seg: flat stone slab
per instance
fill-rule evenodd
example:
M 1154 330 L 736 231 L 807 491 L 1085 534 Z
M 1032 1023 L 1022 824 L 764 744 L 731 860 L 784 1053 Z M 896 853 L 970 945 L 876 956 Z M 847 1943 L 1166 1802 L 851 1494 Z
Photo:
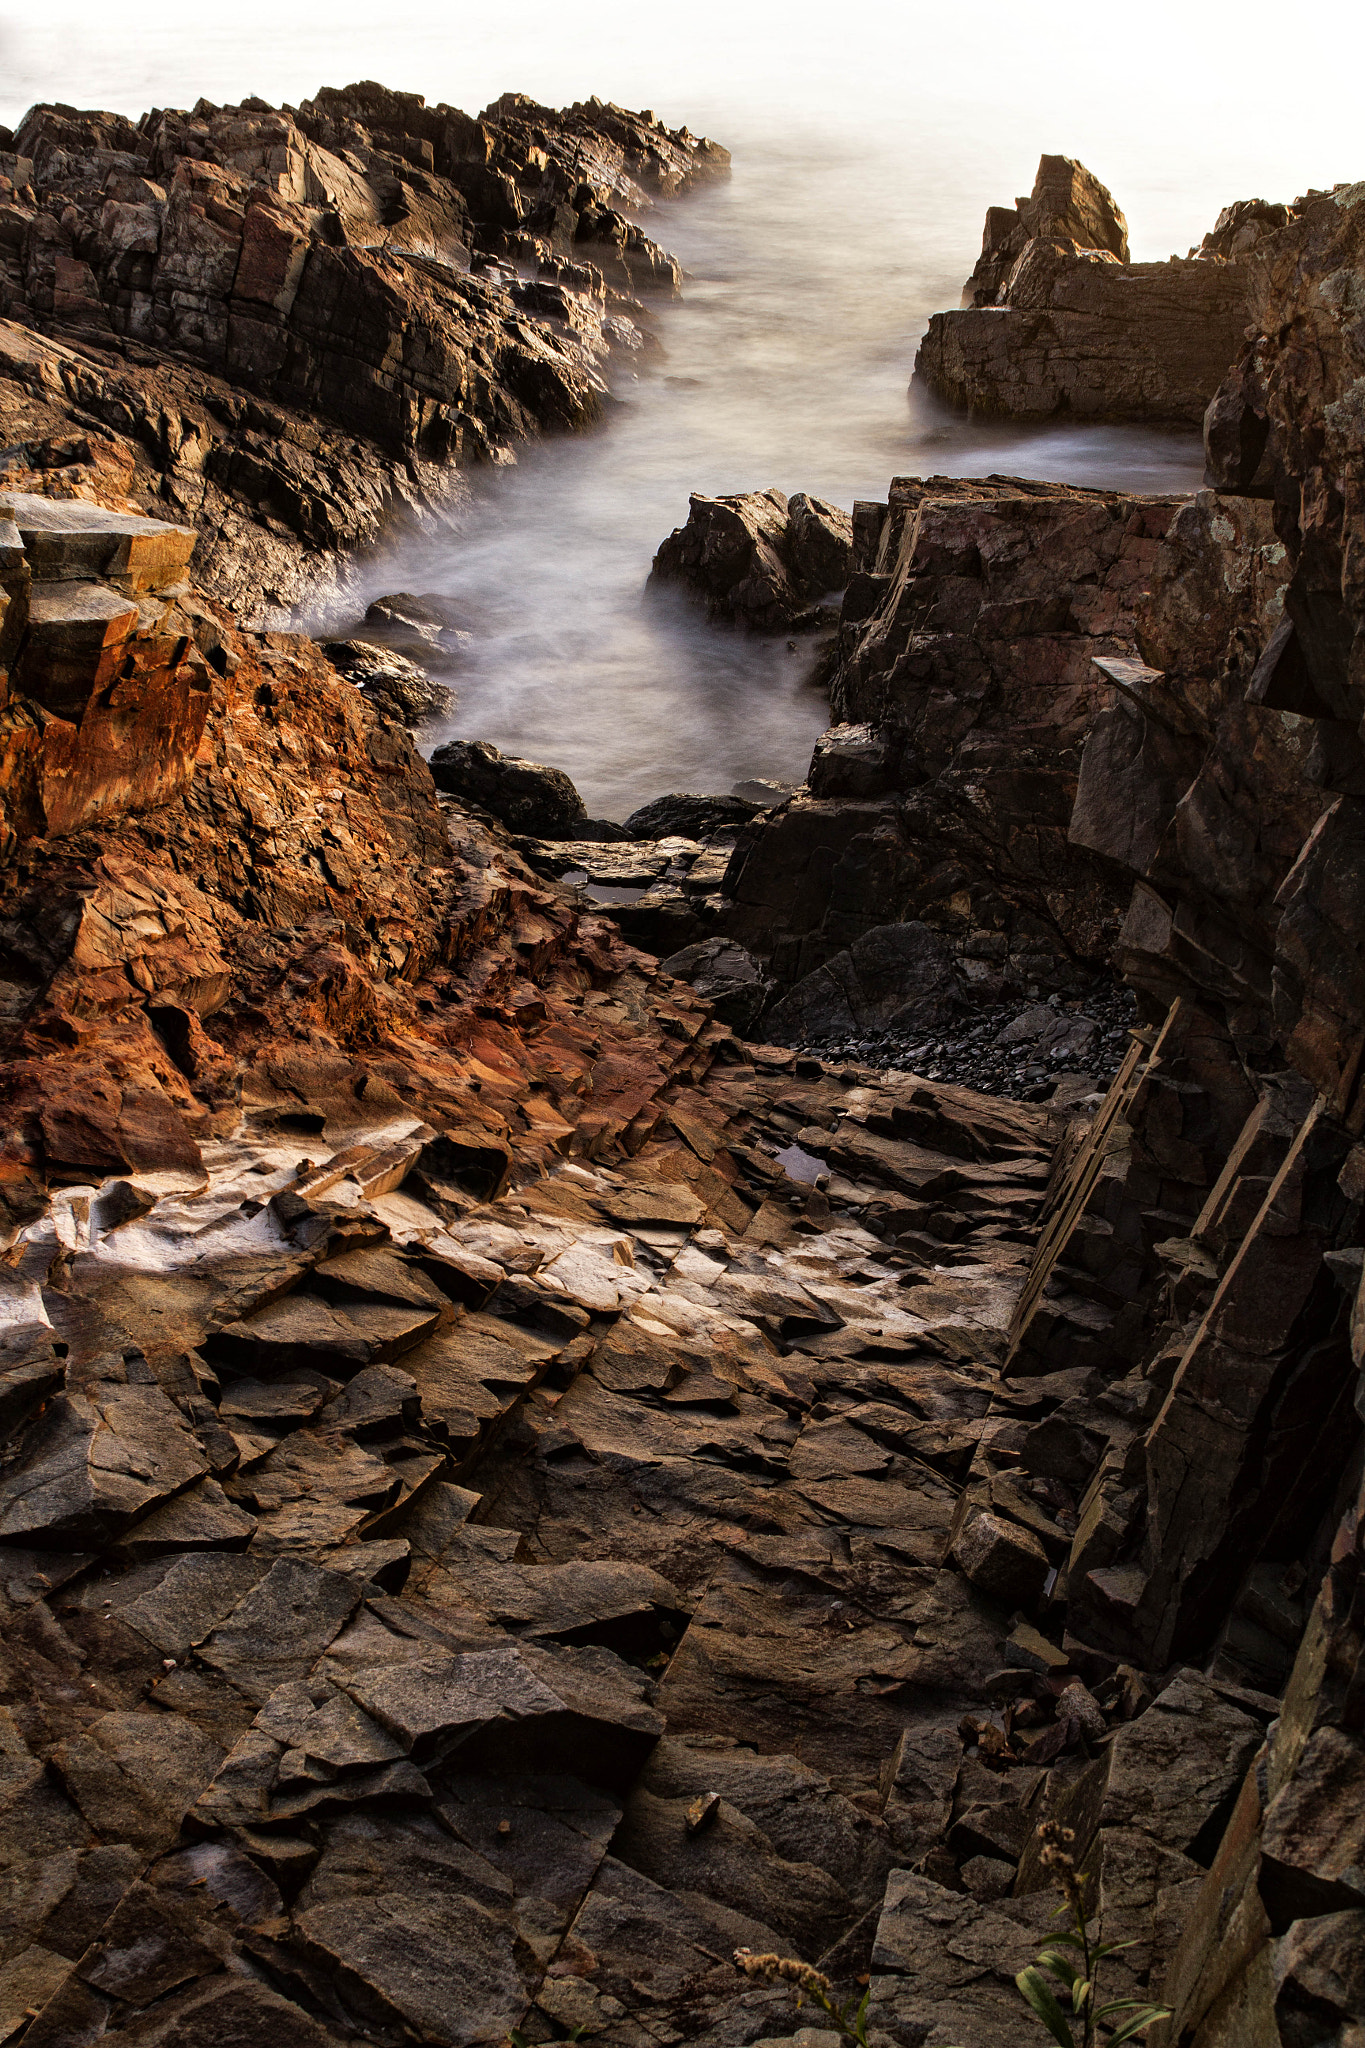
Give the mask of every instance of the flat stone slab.
M 136 515 L 115 512 L 78 500 L 56 500 L 25 493 L 10 493 L 0 500 L 0 519 L 7 516 L 17 528 L 35 579 L 40 582 L 101 577 L 117 578 L 135 592 L 159 590 L 183 580 L 198 537 L 192 529 Z

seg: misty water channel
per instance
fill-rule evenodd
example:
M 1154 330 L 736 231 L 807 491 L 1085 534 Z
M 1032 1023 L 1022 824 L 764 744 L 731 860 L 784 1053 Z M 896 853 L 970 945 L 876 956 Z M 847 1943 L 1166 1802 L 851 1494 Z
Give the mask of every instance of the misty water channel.
M 799 782 L 828 715 L 823 693 L 811 684 L 811 643 L 764 639 L 707 624 L 702 607 L 681 592 L 645 588 L 658 542 L 687 516 L 689 491 L 807 490 L 843 506 L 885 494 L 892 475 L 1007 473 L 1094 485 L 1178 492 L 1198 487 L 1203 465 L 1197 434 L 1121 427 L 975 425 L 948 416 L 908 389 L 916 344 L 931 311 L 955 304 L 976 251 L 989 167 L 937 163 L 915 180 L 849 142 L 812 151 L 804 139 L 760 134 L 736 150 L 733 177 L 640 217 L 685 266 L 683 298 L 651 306 L 659 350 L 634 367 L 616 362 L 606 420 L 598 430 L 521 448 L 514 466 L 471 473 L 469 493 L 447 520 L 433 521 L 351 564 L 347 606 L 302 621 L 313 631 L 353 628 L 366 601 L 386 592 L 436 593 L 454 602 L 465 637 L 441 677 L 457 694 L 451 714 L 422 732 L 425 751 L 449 737 L 472 737 L 567 770 L 595 816 L 617 817 L 669 790 L 723 791 L 750 777 Z

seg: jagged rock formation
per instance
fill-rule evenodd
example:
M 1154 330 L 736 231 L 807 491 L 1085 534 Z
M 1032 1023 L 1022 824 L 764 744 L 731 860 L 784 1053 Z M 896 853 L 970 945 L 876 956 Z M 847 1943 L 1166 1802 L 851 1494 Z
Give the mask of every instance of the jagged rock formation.
M 739 2048 L 793 2037 L 788 1991 L 735 1973 L 736 1946 L 806 1954 L 849 1996 L 866 1980 L 879 2048 L 997 2048 L 1025 2026 L 1012 1976 L 1055 1926 L 1035 1826 L 1065 1822 L 1119 1956 L 1108 1988 L 1171 2003 L 1159 2048 L 1353 2041 L 1359 2030 L 1364 1218 L 1359 545 L 1365 190 L 1350 187 L 1257 229 L 1250 264 L 1262 327 L 1209 410 L 1210 489 L 1181 505 L 1040 487 L 915 485 L 858 512 L 832 729 L 800 797 L 734 847 L 523 841 L 538 862 L 636 860 L 681 897 L 717 894 L 798 817 L 872 816 L 895 888 L 918 845 L 941 886 L 835 940 L 826 859 L 807 861 L 804 924 L 826 992 L 879 1006 L 899 948 L 952 1010 L 992 958 L 1058 975 L 1114 943 L 1145 1020 L 1107 1097 L 1040 1108 L 738 1041 L 700 991 L 744 1010 L 764 963 L 716 931 L 665 976 L 575 891 L 538 876 L 503 831 L 439 795 L 406 730 L 300 637 L 249 633 L 187 581 L 188 530 L 20 498 L 0 538 L 6 746 L 84 765 L 10 809 L 0 928 L 5 1030 L 0 1377 L 0 2019 L 31 2048 L 120 2039 L 132 2048 L 607 2037 Z
M 896 479 L 887 504 L 860 503 L 854 510 L 854 567 L 842 605 L 831 705 L 841 723 L 817 746 L 807 789 L 745 834 L 725 881 L 724 931 L 765 958 L 778 984 L 799 984 L 872 929 L 895 920 L 924 920 L 951 946 L 967 983 L 981 996 L 1083 988 L 1110 954 L 1126 898 L 1109 866 L 1068 841 L 1082 746 L 1107 693 L 1092 664 L 1095 654 L 1134 655 L 1136 613 L 1177 501 L 994 478 L 983 481 Z
M 569 777 L 553 767 L 504 756 L 487 741 L 450 741 L 434 750 L 429 764 L 437 787 L 468 805 L 484 810 L 515 832 L 534 838 L 567 839 L 588 835 L 587 809 Z
M 663 584 L 679 583 L 704 596 L 712 619 L 737 621 L 762 632 L 777 632 L 827 623 L 817 600 L 844 587 L 853 561 L 850 517 L 839 508 L 801 492 L 789 500 L 776 489 L 718 498 L 692 494 L 687 522 L 661 543 L 652 564 L 651 579 Z
M 915 375 L 948 404 L 979 414 L 1043 419 L 1063 413 L 1088 418 L 1197 422 L 1240 348 L 1248 317 L 1248 278 L 1240 258 L 1255 244 L 1257 201 L 1224 211 L 1213 234 L 1187 259 L 1135 264 L 1128 260 L 1126 223 L 1105 187 L 1071 159 L 1043 156 L 1032 195 L 1012 209 L 993 207 L 987 213 L 981 257 L 963 292 L 963 310 L 934 314 L 916 356 Z
M 1014 208 L 988 207 L 980 258 L 963 291 L 963 306 L 979 307 L 1008 302 L 1008 285 L 1016 265 L 1032 242 L 1039 241 L 1064 254 L 1082 255 L 1127 265 L 1129 258 L 1127 223 L 1109 191 L 1086 168 L 1071 158 L 1043 155 L 1031 196 L 1017 200 Z
M 638 291 L 677 290 L 677 264 L 623 214 L 724 171 L 729 158 L 719 146 L 597 101 L 558 112 L 509 94 L 478 119 L 367 83 L 277 111 L 260 102 L 148 113 L 136 124 L 118 115 L 39 105 L 0 144 L 0 417 L 0 485 L 112 490 L 201 529 L 201 577 L 244 609 L 289 603 L 333 555 L 371 537 L 389 511 L 449 492 L 454 468 L 499 454 L 526 434 L 596 417 L 608 353 L 645 346 Z

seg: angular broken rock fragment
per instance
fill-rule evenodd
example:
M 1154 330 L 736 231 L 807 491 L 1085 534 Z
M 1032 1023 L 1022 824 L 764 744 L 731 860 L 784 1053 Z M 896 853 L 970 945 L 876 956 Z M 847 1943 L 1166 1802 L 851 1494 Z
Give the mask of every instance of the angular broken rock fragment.
M 66 1547 L 108 1540 L 148 1508 L 176 1494 L 206 1473 L 205 1458 L 185 1418 L 158 1386 L 93 1383 L 86 1393 L 59 1394 L 24 1433 L 19 1460 L 0 1481 L 0 1539 L 38 1539 Z
M 712 618 L 735 620 L 763 632 L 780 632 L 821 622 L 813 601 L 845 584 L 853 560 L 850 516 L 824 501 L 801 494 L 790 500 L 774 489 L 714 498 L 692 493 L 687 523 L 662 542 L 654 557 L 650 580 L 688 585 L 705 597 Z
M 301 1367 L 332 1368 L 344 1378 L 372 1363 L 391 1362 L 432 1332 L 441 1320 L 444 1307 L 404 1307 L 372 1298 L 330 1302 L 315 1294 L 297 1291 L 241 1320 L 226 1324 L 214 1333 L 207 1348 L 211 1360 L 245 1375 L 290 1371 Z
M 206 1476 L 164 1506 L 141 1518 L 121 1539 L 119 1549 L 135 1562 L 161 1555 L 213 1550 L 239 1550 L 247 1548 L 258 1526 L 255 1517 L 227 1496 L 218 1481 Z
M 220 1747 L 178 1715 L 115 1711 L 93 1721 L 83 1734 L 65 1739 L 53 1752 L 53 1762 L 68 1793 L 92 1827 L 105 1837 L 130 1843 L 147 1855 L 166 1847 L 176 1838 L 184 1815 L 213 1776 L 223 1758 Z
M 1050 1900 L 999 1899 L 988 1903 L 944 1888 L 916 1872 L 901 1870 L 890 1876 L 873 1952 L 868 2027 L 895 2029 L 901 2014 L 912 2014 L 926 2041 L 952 2040 L 967 2048 L 996 2048 L 1019 2037 L 1021 2006 L 1015 1973 L 1031 1962 L 1054 1927 Z
M 1090 1842 L 1104 1829 L 1133 1829 L 1168 1850 L 1196 1854 L 1205 1847 L 1207 1828 L 1221 1823 L 1264 1736 L 1263 1724 L 1226 1698 L 1200 1673 L 1182 1670 L 1146 1712 L 1112 1732 L 1103 1754 L 1049 1799 L 1049 1816 L 1074 1829 L 1076 1861 L 1083 1862 Z M 1044 1889 L 1049 1881 L 1033 1842 L 1022 1857 L 1018 1885 L 1020 1893 Z
M 550 839 L 574 839 L 587 823 L 586 807 L 569 777 L 559 769 L 503 755 L 487 741 L 448 741 L 434 750 L 429 765 L 438 790 L 489 813 L 515 833 Z
M 764 1028 L 776 1038 L 800 1044 L 842 1038 L 862 1030 L 925 1030 L 945 1028 L 964 1006 L 964 990 L 958 969 L 941 938 L 922 922 L 915 921 L 874 927 L 794 985 L 769 1011 Z
M 626 1782 L 663 1729 L 662 1716 L 643 1702 L 644 1682 L 609 1651 L 588 1649 L 550 1651 L 510 1643 L 498 1649 L 412 1658 L 340 1679 L 356 1702 L 397 1740 L 405 1753 L 421 1764 L 460 1752 L 462 1767 L 510 1766 L 516 1758 L 536 1758 L 541 1768 L 571 1768 L 607 1786 Z
M 723 1798 L 706 1828 L 689 1832 L 686 1800 L 662 1799 L 638 1786 L 628 1799 L 620 1828 L 613 1840 L 613 1855 L 674 1893 L 696 1893 L 760 1921 L 800 1953 L 820 1955 L 850 1928 L 859 1915 L 857 1906 L 834 1879 L 812 1862 L 796 1862 L 780 1855 L 759 1825 Z
M 1365 1805 L 1365 1742 L 1349 1730 L 1327 1726 L 1317 1730 L 1310 1738 L 1294 1777 L 1279 1791 L 1266 1812 L 1262 1836 L 1267 1906 L 1278 1922 L 1346 1909 L 1365 1855 Z
M 198 1645 L 199 1659 L 228 1678 L 248 1699 L 261 1703 L 281 1684 L 304 1675 L 326 1648 L 361 1599 L 363 1586 L 302 1559 L 280 1557 Z
M 454 691 L 427 674 L 419 664 L 393 648 L 380 647 L 361 639 L 321 642 L 323 652 L 340 673 L 356 684 L 368 702 L 383 714 L 415 731 L 430 718 L 446 715 L 453 709 Z
M 716 1016 L 742 1037 L 755 1032 L 764 1007 L 773 991 L 773 985 L 765 976 L 759 961 L 742 946 L 723 939 L 708 939 L 689 945 L 660 962 L 662 970 L 687 983 L 712 1006 Z
M 215 1623 L 230 1613 L 265 1575 L 270 1563 L 264 1558 L 210 1552 L 159 1559 L 115 1582 L 118 1615 L 165 1656 L 179 1660 L 210 1633 Z
M 470 2043 L 507 2030 L 524 2013 L 537 1973 L 534 1956 L 520 1939 L 512 1911 L 513 1885 L 493 1864 L 428 1820 L 355 1815 L 331 1822 L 322 1855 L 295 1904 L 292 1936 L 304 1955 L 334 1977 L 345 2003 L 370 2023 L 399 2023 L 424 2038 L 455 2044 Z
M 1036 1535 L 1019 1524 L 987 1511 L 969 1516 L 953 1540 L 953 1557 L 969 1580 L 979 1591 L 1004 1604 L 1032 1609 L 1041 1599 L 1050 1569 L 1046 1552 Z

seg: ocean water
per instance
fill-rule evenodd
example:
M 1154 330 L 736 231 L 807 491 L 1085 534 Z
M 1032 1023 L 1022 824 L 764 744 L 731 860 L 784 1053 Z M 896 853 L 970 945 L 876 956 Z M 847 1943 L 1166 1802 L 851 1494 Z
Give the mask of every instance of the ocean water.
M 307 622 L 337 629 L 385 591 L 438 592 L 456 602 L 466 634 L 451 670 L 456 709 L 428 744 L 457 733 L 566 768 L 595 814 L 617 816 L 669 789 L 722 790 L 752 776 L 799 780 L 826 709 L 809 679 L 810 650 L 709 626 L 685 595 L 646 587 L 651 556 L 697 492 L 803 488 L 841 504 L 884 495 L 892 475 L 1004 473 L 1152 490 L 1192 489 L 1203 471 L 1195 435 L 1116 428 L 976 426 L 942 414 L 909 389 L 915 347 L 931 311 L 955 304 L 977 253 L 985 207 L 1027 191 L 1041 150 L 1077 154 L 1110 185 L 1128 215 L 1135 257 L 1161 257 L 1197 242 L 1224 202 L 1256 193 L 1273 199 L 1363 173 L 1351 86 L 1365 56 L 1361 11 L 1324 0 L 1314 16 L 1336 55 L 1321 67 L 1318 38 L 1277 39 L 1274 67 L 1262 55 L 1277 16 L 1259 0 L 1245 0 L 1237 38 L 1202 0 L 1152 0 L 1139 25 L 1065 3 L 1043 0 L 1027 11 L 993 0 L 955 12 L 920 0 L 851 0 L 836 16 L 798 0 L 702 0 L 668 11 L 603 0 L 588 15 L 540 0 L 509 8 L 397 0 L 380 12 L 365 0 L 244 0 L 208 20 L 170 0 L 132 0 L 114 17 L 79 0 L 19 11 L 0 0 L 0 121 L 42 97 L 127 111 L 258 94 L 275 104 L 366 75 L 475 109 L 510 88 L 559 104 L 595 92 L 718 136 L 734 153 L 733 178 L 651 212 L 645 224 L 686 266 L 683 300 L 655 309 L 661 355 L 639 371 L 617 370 L 608 420 L 591 434 L 522 449 L 515 467 L 474 473 L 455 517 L 391 539 L 351 566 L 349 612 Z
M 664 353 L 637 374 L 617 373 L 607 422 L 593 434 L 521 450 L 516 468 L 474 474 L 472 496 L 453 523 L 397 542 L 354 566 L 359 599 L 401 589 L 453 598 L 469 636 L 446 678 L 459 698 L 452 715 L 423 736 L 427 747 L 453 735 L 490 740 L 505 752 L 547 761 L 571 774 L 593 815 L 620 817 L 667 790 L 724 790 L 752 776 L 799 782 L 828 715 L 810 639 L 768 639 L 709 622 L 691 594 L 647 585 L 656 546 L 687 514 L 690 491 L 807 490 L 849 509 L 856 498 L 884 497 L 892 475 L 1006 473 L 1171 492 L 1197 487 L 1203 469 L 1198 435 L 1119 428 L 968 426 L 909 388 L 916 342 L 932 309 L 956 303 L 977 243 L 945 233 L 930 191 L 917 201 L 891 163 L 827 141 L 818 154 L 772 137 L 737 151 L 732 179 L 652 212 L 648 225 L 680 258 L 687 274 L 681 303 L 656 305 L 655 328 Z M 888 224 L 875 262 L 865 227 L 869 207 Z

